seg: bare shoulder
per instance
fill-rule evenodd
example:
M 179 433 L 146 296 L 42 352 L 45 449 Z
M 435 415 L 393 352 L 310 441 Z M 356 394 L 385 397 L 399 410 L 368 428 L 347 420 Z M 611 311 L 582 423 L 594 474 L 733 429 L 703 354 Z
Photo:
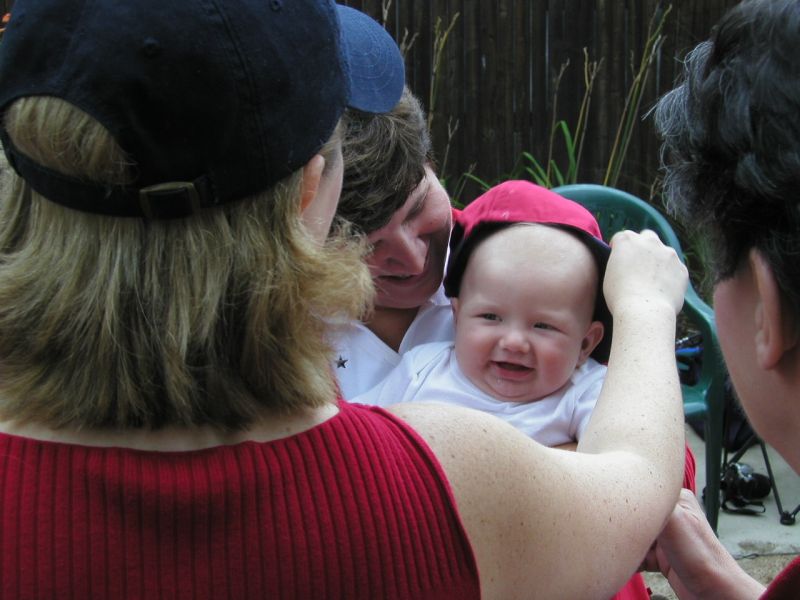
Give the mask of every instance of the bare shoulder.
M 438 404 L 406 403 L 390 407 L 391 411 L 411 425 L 427 442 L 439 460 L 452 488 L 461 518 L 473 548 L 479 566 L 483 596 L 497 598 L 514 597 L 514 590 L 526 589 L 530 593 L 537 574 L 545 576 L 536 585 L 548 579 L 546 572 L 555 566 L 553 560 L 561 552 L 549 552 L 555 542 L 551 525 L 557 521 L 556 507 L 570 500 L 567 489 L 555 490 L 551 484 L 562 477 L 558 474 L 561 455 L 575 454 L 553 450 L 537 444 L 506 423 L 494 417 L 470 409 Z
M 443 468 L 452 489 L 461 519 L 471 543 L 481 575 L 482 596 L 494 598 L 546 597 L 551 598 L 595 598 L 613 595 L 641 560 L 641 556 L 625 556 L 626 547 L 623 543 L 638 527 L 626 494 L 609 495 L 608 489 L 621 489 L 620 482 L 626 480 L 629 463 L 613 457 L 547 448 L 531 440 L 506 423 L 492 416 L 465 408 L 437 404 L 405 403 L 388 409 L 415 429 L 430 446 Z M 578 573 L 574 568 L 575 564 L 586 565 Z M 642 556 L 651 540 L 642 545 Z
M 500 461 L 491 463 L 493 467 L 499 467 L 504 463 L 502 456 L 520 444 L 530 447 L 531 441 L 511 426 L 499 419 L 472 409 L 445 404 L 421 403 L 403 403 L 387 408 L 393 413 L 405 421 L 426 440 L 442 462 L 455 468 L 464 460 L 477 459 L 481 464 L 495 458 Z
M 453 489 L 463 516 L 467 519 L 473 509 L 479 513 L 488 505 L 496 506 L 497 519 L 502 517 L 503 501 L 498 505 L 494 494 L 503 489 L 523 494 L 536 490 L 526 490 L 527 473 L 533 472 L 537 463 L 548 464 L 548 454 L 554 451 L 537 444 L 503 421 L 487 414 L 467 408 L 441 404 L 413 403 L 404 403 L 389 408 L 393 413 L 407 422 L 430 446 L 446 473 Z

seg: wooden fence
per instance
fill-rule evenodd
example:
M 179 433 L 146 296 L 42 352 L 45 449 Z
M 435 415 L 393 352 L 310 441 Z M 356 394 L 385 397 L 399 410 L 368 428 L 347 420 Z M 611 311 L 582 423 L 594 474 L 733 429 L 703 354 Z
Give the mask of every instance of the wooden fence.
M 591 99 L 586 138 L 578 179 L 582 182 L 602 182 L 626 97 L 643 52 L 651 16 L 671 5 L 663 30 L 664 41 L 651 66 L 631 142 L 617 186 L 647 198 L 658 175 L 658 143 L 650 119 L 641 119 L 659 95 L 671 88 L 681 68 L 678 59 L 697 43 L 707 37 L 713 24 L 737 0 L 490 0 L 347 0 L 347 4 L 364 11 L 383 23 L 397 40 L 415 38 L 406 55 L 408 84 L 433 113 L 432 130 L 436 155 L 449 191 L 466 203 L 480 193 L 480 187 L 472 182 L 462 187 L 467 170 L 488 182 L 507 175 L 519 162 L 523 150 L 544 162 L 547 156 L 557 73 L 569 61 L 558 87 L 556 114 L 574 130 L 584 92 L 584 47 L 591 62 L 603 59 Z M 433 68 L 437 20 L 443 32 L 453 22 L 435 78 Z M 564 164 L 563 145 L 556 144 L 556 157 Z
M 602 61 L 592 96 L 585 144 L 578 179 L 583 182 L 602 182 L 634 71 L 641 58 L 651 16 L 671 5 L 664 30 L 665 40 L 655 58 L 645 89 L 638 117 L 644 114 L 659 95 L 670 88 L 680 69 L 678 59 L 697 42 L 706 38 L 713 24 L 736 0 L 441 0 L 339 0 L 364 11 L 381 21 L 398 41 L 414 39 L 406 53 L 407 81 L 431 114 L 433 139 L 440 172 L 450 192 L 466 203 L 480 193 L 480 186 L 462 177 L 467 171 L 488 182 L 509 175 L 525 150 L 541 161 L 547 158 L 555 91 L 554 81 L 562 66 L 568 62 L 559 86 L 555 114 L 574 130 L 584 92 L 584 47 L 591 61 Z M 658 173 L 658 145 L 650 119 L 638 119 L 617 186 L 647 198 Z M 443 49 L 441 65 L 433 76 L 437 21 L 442 32 L 453 24 Z M 564 146 L 556 144 L 556 159 L 564 165 Z M 4 11 L 12 8 L 13 0 L 2 0 Z

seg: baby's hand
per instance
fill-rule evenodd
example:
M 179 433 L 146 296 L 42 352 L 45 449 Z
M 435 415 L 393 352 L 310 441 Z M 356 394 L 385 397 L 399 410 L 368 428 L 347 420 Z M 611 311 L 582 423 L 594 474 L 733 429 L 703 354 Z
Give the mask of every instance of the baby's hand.
M 611 312 L 615 313 L 622 304 L 642 302 L 648 304 L 663 302 L 671 307 L 677 313 L 681 309 L 688 280 L 688 271 L 672 248 L 663 244 L 654 232 L 645 230 L 638 234 L 632 231 L 624 230 L 614 235 L 610 243 L 612 250 L 607 267 L 603 287 L 605 298 Z

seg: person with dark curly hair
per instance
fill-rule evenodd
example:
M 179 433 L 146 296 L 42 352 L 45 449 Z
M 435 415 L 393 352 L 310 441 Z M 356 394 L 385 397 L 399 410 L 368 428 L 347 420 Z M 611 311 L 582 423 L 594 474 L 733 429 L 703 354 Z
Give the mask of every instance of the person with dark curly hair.
M 662 139 L 666 174 L 664 190 L 668 205 L 686 224 L 709 240 L 715 277 L 714 306 L 721 348 L 739 399 L 756 432 L 785 458 L 793 469 L 800 473 L 800 0 L 746 0 L 726 13 L 715 27 L 709 40 L 698 45 L 686 58 L 684 81 L 660 100 L 654 116 Z M 727 600 L 797 598 L 800 593 L 800 557 L 794 561 L 766 589 L 743 571 L 711 531 L 694 496 L 684 491 L 669 521 L 648 556 L 644 567 L 664 573 L 680 598 L 723 598 Z

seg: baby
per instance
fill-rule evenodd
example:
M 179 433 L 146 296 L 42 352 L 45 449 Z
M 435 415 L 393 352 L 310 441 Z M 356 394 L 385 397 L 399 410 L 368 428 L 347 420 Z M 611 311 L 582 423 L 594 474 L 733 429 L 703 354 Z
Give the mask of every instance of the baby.
M 400 402 L 429 401 L 459 404 L 497 415 L 541 443 L 551 446 L 573 446 L 586 426 L 603 383 L 610 344 L 611 319 L 600 289 L 610 248 L 602 240 L 596 219 L 583 207 L 548 190 L 526 181 L 508 181 L 493 188 L 467 206 L 458 216 L 452 236 L 444 290 L 451 299 L 455 328 L 455 341 L 425 344 L 408 351 L 393 372 L 374 388 L 352 401 L 384 406 Z

